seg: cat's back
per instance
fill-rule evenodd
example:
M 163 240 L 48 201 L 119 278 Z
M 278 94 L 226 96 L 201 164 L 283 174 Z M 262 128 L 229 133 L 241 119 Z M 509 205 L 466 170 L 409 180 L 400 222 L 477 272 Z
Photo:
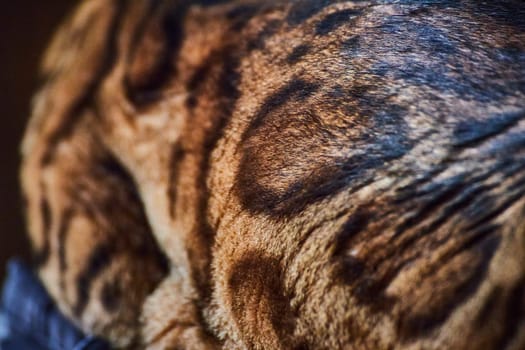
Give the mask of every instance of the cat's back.
M 84 327 L 124 344 L 136 341 L 158 347 L 287 348 L 389 348 L 520 349 L 525 346 L 525 135 L 525 10 L 521 2 L 431 1 L 255 1 L 88 1 L 71 26 L 78 31 L 63 31 L 53 45 L 45 65 L 47 81 L 39 98 L 26 140 L 23 179 L 28 196 L 30 229 L 40 260 L 40 274 L 64 311 Z M 107 289 L 134 290 L 136 294 L 108 293 Z

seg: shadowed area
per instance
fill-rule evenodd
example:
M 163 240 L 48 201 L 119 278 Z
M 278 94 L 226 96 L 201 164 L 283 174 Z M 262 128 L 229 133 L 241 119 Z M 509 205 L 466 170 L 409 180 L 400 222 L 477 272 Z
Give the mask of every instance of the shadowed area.
M 0 97 L 2 108 L 0 135 L 0 162 L 2 171 L 0 175 L 0 225 L 1 229 L 0 238 L 0 279 L 3 279 L 5 271 L 4 265 L 8 258 L 15 255 L 27 258 L 29 251 L 22 214 L 23 206 L 19 189 L 18 177 L 19 167 L 19 145 L 29 114 L 31 96 L 38 85 L 37 76 L 37 71 L 41 55 L 57 25 L 69 10 L 75 6 L 74 2 L 63 0 L 57 0 L 50 3 L 33 0 L 24 0 L 3 3 L 0 17 L 0 84 L 3 88 Z

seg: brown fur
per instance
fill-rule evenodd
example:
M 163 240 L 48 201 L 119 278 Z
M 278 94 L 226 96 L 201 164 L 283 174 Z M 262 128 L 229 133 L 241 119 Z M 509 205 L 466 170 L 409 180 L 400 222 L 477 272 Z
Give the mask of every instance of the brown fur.
M 40 277 L 63 312 L 85 330 L 109 339 L 115 347 L 161 349 L 523 349 L 525 342 L 525 8 L 520 2 L 386 1 L 167 1 L 86 0 L 59 31 L 45 58 L 42 71 L 45 82 L 35 99 L 32 118 L 23 145 L 22 185 L 28 200 L 28 224 Z

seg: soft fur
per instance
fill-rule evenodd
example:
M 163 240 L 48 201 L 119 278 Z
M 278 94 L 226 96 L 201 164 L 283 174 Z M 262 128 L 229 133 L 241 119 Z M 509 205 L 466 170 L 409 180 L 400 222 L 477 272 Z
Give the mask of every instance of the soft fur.
M 342 1 L 312 0 L 282 1 L 86 0 L 59 31 L 43 61 L 43 85 L 35 99 L 32 118 L 23 145 L 22 183 L 27 201 L 28 224 L 40 276 L 62 311 L 86 331 L 102 336 L 121 348 L 182 349 L 525 349 L 525 7 L 521 1 Z

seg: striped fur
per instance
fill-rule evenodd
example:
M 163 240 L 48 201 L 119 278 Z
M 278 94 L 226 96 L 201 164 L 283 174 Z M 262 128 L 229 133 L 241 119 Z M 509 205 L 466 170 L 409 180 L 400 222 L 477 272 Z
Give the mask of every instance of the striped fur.
M 58 32 L 42 65 L 43 84 L 35 99 L 32 118 L 23 143 L 22 183 L 27 202 L 28 225 L 39 275 L 62 311 L 84 330 L 108 338 L 116 348 L 189 349 L 525 349 L 525 6 L 518 1 L 350 1 L 306 0 L 284 1 L 86 0 Z

